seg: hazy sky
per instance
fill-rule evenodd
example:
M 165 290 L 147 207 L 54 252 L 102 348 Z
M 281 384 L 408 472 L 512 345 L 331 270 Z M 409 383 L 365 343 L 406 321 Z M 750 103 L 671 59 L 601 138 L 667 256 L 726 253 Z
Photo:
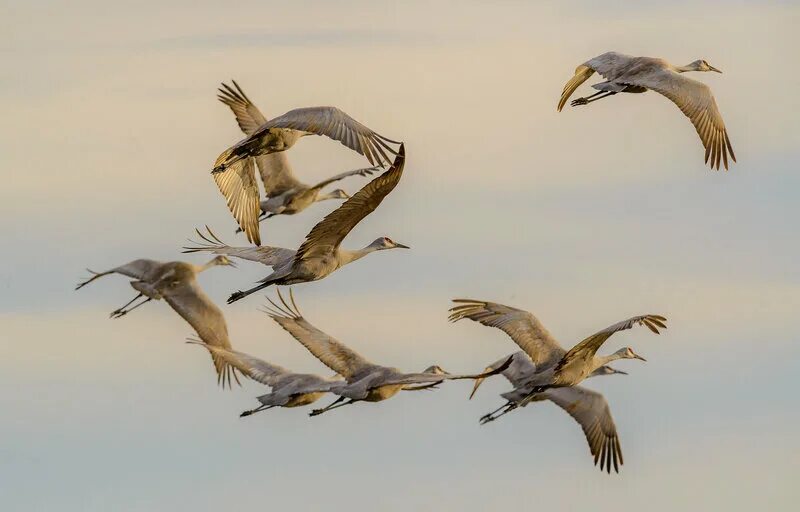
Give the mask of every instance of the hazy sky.
M 0 270 L 0 503 L 9 510 L 147 511 L 184 509 L 469 510 L 528 508 L 563 510 L 789 510 L 800 500 L 797 382 L 800 365 L 796 320 L 800 297 L 798 73 L 796 66 L 800 9 L 794 2 L 549 2 L 266 2 L 63 2 L 0 3 L 0 154 L 3 260 Z M 469 383 L 450 383 L 434 393 L 408 393 L 379 404 L 361 404 L 309 420 L 309 409 L 275 410 L 243 420 L 237 417 L 265 389 L 252 383 L 230 392 L 216 389 L 207 354 L 182 342 L 192 330 L 163 303 L 149 304 L 122 320 L 110 321 L 107 314 L 134 295 L 124 278 L 113 276 L 74 293 L 86 266 L 101 271 L 138 257 L 174 260 L 195 226 L 207 224 L 230 242 L 244 243 L 208 172 L 218 152 L 242 137 L 231 115 L 214 97 L 219 81 L 235 78 L 268 117 L 299 106 L 336 105 L 387 137 L 405 140 L 409 159 L 399 188 L 347 238 L 346 246 L 361 246 L 384 234 L 414 248 L 374 255 L 317 283 L 295 287 L 297 301 L 309 320 L 377 362 L 417 371 L 435 362 L 452 371 L 474 371 L 517 349 L 502 333 L 467 322 L 446 323 L 450 298 L 467 296 L 531 309 L 565 345 L 634 314 L 659 313 L 669 317 L 669 330 L 658 338 L 641 328 L 614 336 L 602 351 L 633 345 L 649 362 L 619 362 L 631 375 L 595 379 L 587 386 L 604 392 L 612 407 L 626 460 L 619 476 L 594 470 L 580 427 L 552 404 L 535 405 L 481 428 L 476 418 L 499 405 L 507 383 L 494 378 L 469 402 Z M 662 57 L 681 65 L 702 57 L 725 72 L 694 75 L 713 88 L 739 161 L 728 173 L 708 171 L 695 130 L 671 103 L 655 93 L 610 98 L 581 109 L 555 110 L 562 86 L 579 63 L 608 50 Z M 257 295 L 224 308 L 235 347 L 295 370 L 331 374 L 258 309 L 265 299 Z M 290 154 L 300 178 L 310 182 L 364 164 L 363 158 L 326 139 L 315 138 L 300 143 Z M 326 202 L 296 216 L 270 220 L 261 232 L 265 243 L 293 248 L 335 202 Z M 200 278 L 215 302 L 266 274 L 267 268 L 243 262 L 238 269 L 214 268 Z M 350 179 L 341 186 L 355 192 L 366 180 Z

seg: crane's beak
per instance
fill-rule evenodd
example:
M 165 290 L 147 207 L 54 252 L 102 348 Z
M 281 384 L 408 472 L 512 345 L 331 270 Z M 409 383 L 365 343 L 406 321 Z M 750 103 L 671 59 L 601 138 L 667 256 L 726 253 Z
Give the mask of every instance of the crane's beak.
M 238 266 L 235 262 L 229 260 L 227 264 L 232 267 L 235 268 L 239 267 Z
M 395 243 L 394 248 L 399 248 L 410 249 L 410 247 L 406 245 L 398 243 Z
M 628 372 L 620 370 L 614 369 L 614 373 L 617 374 L 628 375 Z
M 710 65 L 709 66 L 709 70 L 715 72 L 720 73 L 721 75 L 722 71 Z
M 648 361 L 645 358 L 637 354 L 634 354 L 634 356 L 635 358 L 645 362 Z

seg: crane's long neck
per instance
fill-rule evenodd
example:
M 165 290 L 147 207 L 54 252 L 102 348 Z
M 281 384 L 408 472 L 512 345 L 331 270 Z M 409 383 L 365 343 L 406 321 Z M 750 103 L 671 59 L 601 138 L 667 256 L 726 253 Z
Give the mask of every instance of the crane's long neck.
M 315 200 L 316 201 L 321 201 L 340 198 L 340 196 L 339 196 L 333 192 L 328 192 L 330 193 L 318 194 Z
M 593 371 L 611 362 L 622 358 L 622 356 L 616 352 L 606 356 L 595 356 L 593 359 L 591 371 Z
M 378 248 L 372 245 L 369 245 L 361 249 L 353 250 L 339 249 L 339 259 L 342 266 L 362 258 L 368 254 L 376 251 Z
M 673 70 L 679 73 L 681 73 L 693 71 L 697 71 L 696 67 L 691 64 L 683 66 L 672 66 Z
M 218 265 L 216 258 L 214 258 L 203 265 L 195 266 L 195 271 L 198 273 L 202 272 L 210 268 L 214 267 Z

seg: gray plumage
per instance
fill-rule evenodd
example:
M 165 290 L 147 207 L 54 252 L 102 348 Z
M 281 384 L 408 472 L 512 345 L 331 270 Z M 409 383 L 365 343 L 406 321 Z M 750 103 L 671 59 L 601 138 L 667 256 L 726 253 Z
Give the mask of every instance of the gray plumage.
M 610 472 L 612 464 L 616 473 L 623 462 L 622 451 L 614 421 L 608 404 L 603 395 L 580 386 L 547 389 L 526 402 L 530 389 L 526 384 L 532 374 L 536 374 L 536 366 L 524 351 L 519 351 L 511 355 L 512 363 L 500 373 L 515 387 L 511 390 L 500 395 L 507 400 L 504 405 L 481 418 L 481 424 L 488 423 L 513 410 L 530 402 L 551 401 L 568 413 L 582 428 L 595 464 L 600 466 L 600 470 Z M 627 373 L 604 366 L 595 370 L 589 377 Z M 505 362 L 508 358 L 503 358 L 488 366 L 484 371 L 490 372 Z M 474 396 L 483 379 L 478 379 L 469 398 Z
M 257 108 L 239 91 L 227 90 L 221 91 L 220 99 L 232 108 L 243 131 L 248 134 L 246 138 L 222 152 L 215 162 L 212 174 L 232 213 L 249 240 L 260 246 L 258 223 L 260 206 L 255 175 L 255 157 L 285 152 L 301 138 L 308 135 L 323 135 L 335 140 L 365 156 L 372 165 L 381 165 L 391 162 L 387 153 L 397 154 L 391 146 L 401 144 L 376 133 L 335 107 L 313 107 L 296 109 L 267 121 Z M 271 157 L 260 162 L 272 171 L 265 181 L 265 188 L 275 190 L 291 185 L 290 167 L 285 157 Z M 239 92 L 245 103 L 239 102 Z
M 736 159 L 722 117 L 710 88 L 705 84 L 682 75 L 682 73 L 693 71 L 708 72 L 706 71 L 722 72 L 702 60 L 697 60 L 685 66 L 675 66 L 663 59 L 646 57 L 635 57 L 615 52 L 607 52 L 584 63 L 576 68 L 574 76 L 565 84 L 557 109 L 561 111 L 572 93 L 595 72 L 603 76 L 607 81 L 593 85 L 599 92 L 587 97 L 574 100 L 572 106 L 584 105 L 621 92 L 628 93 L 640 93 L 650 90 L 656 91 L 671 100 L 692 122 L 705 148 L 705 162 L 715 169 L 719 169 L 720 161 L 728 170 L 728 155 L 734 163 Z
M 105 275 L 116 273 L 136 278 L 129 284 L 140 293 L 124 306 L 112 313 L 112 317 L 117 318 L 150 301 L 162 299 L 192 327 L 203 342 L 211 346 L 227 349 L 231 348 L 226 322 L 221 311 L 203 291 L 196 279 L 198 273 L 215 266 L 235 266 L 224 254 L 214 258 L 204 265 L 196 265 L 184 262 L 172 262 L 162 263 L 151 260 L 138 260 L 105 272 L 96 273 L 89 279 L 79 284 L 76 290 Z M 212 354 L 212 358 L 217 375 L 218 382 L 224 387 L 230 387 L 232 379 L 238 380 L 235 369 Z M 142 296 L 146 297 L 142 302 L 126 309 L 129 305 Z
M 247 416 L 274 407 L 283 407 L 290 408 L 308 405 L 315 402 L 325 394 L 340 386 L 343 382 L 340 377 L 326 378 L 312 374 L 296 373 L 245 353 L 208 344 L 201 342 L 189 341 L 203 346 L 214 356 L 250 379 L 270 387 L 272 392 L 256 397 L 261 404 L 258 408 L 242 412 L 241 416 Z
M 302 211 L 315 202 L 331 199 L 346 199 L 350 197 L 344 190 L 338 189 L 326 194 L 320 193 L 325 186 L 351 176 L 367 176 L 378 170 L 378 166 L 353 170 L 338 174 L 313 185 L 304 184 L 296 178 L 291 165 L 285 152 L 257 155 L 254 160 L 260 174 L 266 198 L 259 203 L 262 215 L 260 221 L 276 215 L 292 215 Z M 262 125 L 268 122 L 262 113 L 250 100 L 236 82 L 232 80 L 233 86 L 223 83 L 219 89 L 218 99 L 230 108 L 236 118 L 238 125 L 247 136 L 251 135 Z
M 290 289 L 290 305 L 278 291 L 279 304 L 270 300 L 271 307 L 265 309 L 269 316 L 290 334 L 325 365 L 345 379 L 346 385 L 330 390 L 341 398 L 323 409 L 314 410 L 311 414 L 313 416 L 341 406 L 360 401 L 376 402 L 388 399 L 403 390 L 412 391 L 432 388 L 446 380 L 472 379 L 483 378 L 491 374 L 502 372 L 511 362 L 510 357 L 505 365 L 500 365 L 493 372 L 474 375 L 456 375 L 448 373 L 437 365 L 430 366 L 421 373 L 406 373 L 397 369 L 372 363 L 339 341 L 309 323 L 300 313 Z M 346 399 L 350 400 L 342 403 Z
M 228 303 L 234 302 L 271 285 L 288 285 L 319 280 L 329 275 L 338 269 L 375 251 L 408 247 L 385 237 L 379 238 L 361 250 L 347 250 L 340 247 L 343 240 L 356 225 L 377 208 L 382 201 L 397 185 L 402 175 L 405 161 L 405 150 L 401 143 L 398 154 L 391 168 L 371 181 L 312 228 L 297 251 L 275 247 L 239 248 L 229 247 L 210 232 L 208 237 L 200 234 L 204 241 L 184 248 L 184 252 L 208 251 L 258 261 L 273 268 L 273 272 L 262 280 L 259 285 L 245 291 L 237 291 L 229 297 Z

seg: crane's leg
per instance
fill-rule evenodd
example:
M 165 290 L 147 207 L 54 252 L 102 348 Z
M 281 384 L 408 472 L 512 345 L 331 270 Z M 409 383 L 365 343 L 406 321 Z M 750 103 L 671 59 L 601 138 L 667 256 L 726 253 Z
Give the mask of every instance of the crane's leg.
M 262 405 L 255 409 L 243 411 L 240 415 L 240 417 L 245 417 L 256 413 L 265 410 L 275 407 L 277 406 L 275 405 Z
M 334 409 L 344 406 L 349 405 L 360 400 L 355 399 L 350 399 L 348 402 L 340 403 L 347 398 L 341 395 L 336 401 L 321 409 L 315 409 L 308 415 L 313 417 L 328 411 Z
M 230 304 L 239 300 L 249 295 L 270 286 L 275 283 L 273 281 L 269 281 L 260 284 L 250 289 L 243 291 L 239 291 L 235 292 L 228 298 L 227 303 Z
M 127 309 L 124 308 L 130 304 L 140 296 L 142 296 L 141 292 L 137 297 L 124 306 L 113 312 L 110 315 L 111 318 L 119 318 L 125 315 L 131 311 L 154 299 L 152 299 L 150 296 L 143 301 Z
M 79 283 L 74 290 L 80 289 L 90 283 L 99 278 L 109 274 L 114 273 L 114 271 L 96 272 L 89 269 L 85 269 L 93 276 L 88 279 Z
M 140 293 L 127 303 L 114 311 L 110 314 L 110 317 L 114 317 L 116 315 L 120 313 L 128 306 L 138 299 L 144 295 L 140 291 Z
M 505 404 L 499 407 L 491 412 L 486 414 L 479 419 L 480 423 L 483 424 L 490 421 L 493 421 L 495 414 L 500 411 L 510 406 L 512 402 L 506 402 Z
M 273 213 L 268 215 L 263 213 L 262 213 L 260 217 L 259 218 L 259 223 L 271 217 L 277 215 Z M 240 227 L 236 229 L 235 233 L 237 234 L 242 232 L 243 231 L 241 227 Z
M 587 97 L 579 98 L 571 102 L 571 106 L 575 107 L 576 106 L 587 105 L 587 104 L 598 100 L 607 97 L 617 94 L 617 92 L 613 91 L 610 92 L 600 91 L 596 93 Z
M 515 403 L 509 402 L 503 406 L 488 414 L 481 417 L 480 422 L 481 425 L 485 424 L 489 422 L 494 421 L 500 417 L 512 411 L 519 406 Z M 498 414 L 495 414 L 500 411 L 502 411 Z

